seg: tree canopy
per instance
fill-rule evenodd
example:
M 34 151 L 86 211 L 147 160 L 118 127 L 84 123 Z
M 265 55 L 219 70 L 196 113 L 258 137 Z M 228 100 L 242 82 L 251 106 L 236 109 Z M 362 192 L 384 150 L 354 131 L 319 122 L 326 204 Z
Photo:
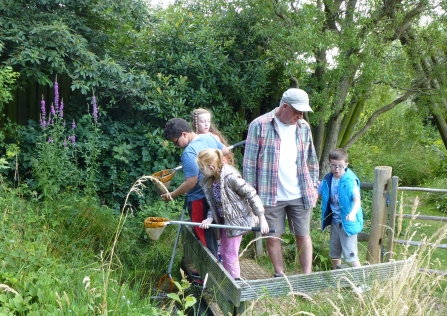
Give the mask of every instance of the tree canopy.
M 210 108 L 223 131 L 233 141 L 241 138 L 251 120 L 276 106 L 291 77 L 297 78 L 300 87 L 308 92 L 314 112 L 307 117 L 311 124 L 320 161 L 324 162 L 330 149 L 337 147 L 350 148 L 372 125 L 379 115 L 403 103 L 419 107 L 422 116 L 432 116 L 447 146 L 445 70 L 446 48 L 445 2 L 420 0 L 416 1 L 321 1 L 306 3 L 298 1 L 272 0 L 199 1 L 195 0 L 177 1 L 166 8 L 150 9 L 140 0 L 53 1 L 49 0 L 20 1 L 2 0 L 0 10 L 3 29 L 0 35 L 1 63 L 13 66 L 21 75 L 20 82 L 36 80 L 42 83 L 50 83 L 52 73 L 67 73 L 72 79 L 71 88 L 87 92 L 94 88 L 110 106 L 114 104 L 150 113 L 155 127 L 173 116 L 188 117 L 194 107 Z M 321 163 L 324 172 L 327 164 Z

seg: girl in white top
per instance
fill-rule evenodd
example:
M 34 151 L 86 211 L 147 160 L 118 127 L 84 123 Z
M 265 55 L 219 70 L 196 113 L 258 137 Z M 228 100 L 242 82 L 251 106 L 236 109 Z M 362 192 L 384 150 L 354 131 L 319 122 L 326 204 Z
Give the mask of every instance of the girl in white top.
M 229 146 L 228 142 L 218 129 L 214 125 L 211 121 L 212 117 L 211 111 L 207 109 L 199 108 L 193 111 L 192 116 L 192 126 L 195 133 L 200 134 L 210 134 L 226 146 Z M 234 158 L 234 154 L 231 152 L 224 157 L 224 162 L 234 166 L 235 163 Z

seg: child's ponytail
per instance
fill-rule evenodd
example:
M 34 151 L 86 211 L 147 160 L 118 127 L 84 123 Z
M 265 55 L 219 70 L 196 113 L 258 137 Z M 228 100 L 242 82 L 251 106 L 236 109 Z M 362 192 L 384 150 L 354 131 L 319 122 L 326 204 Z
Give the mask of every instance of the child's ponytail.
M 216 164 L 216 169 L 215 174 L 220 174 L 221 171 L 223 166 L 224 161 L 224 157 L 222 151 L 218 149 L 215 150 L 216 156 L 216 160 L 215 158 Z

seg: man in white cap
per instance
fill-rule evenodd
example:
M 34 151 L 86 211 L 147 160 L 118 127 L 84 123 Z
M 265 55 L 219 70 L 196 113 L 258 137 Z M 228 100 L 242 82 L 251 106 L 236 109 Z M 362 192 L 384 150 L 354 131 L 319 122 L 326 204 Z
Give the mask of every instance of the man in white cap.
M 292 88 L 284 92 L 278 107 L 272 111 L 257 118 L 250 123 L 245 148 L 243 167 L 244 179 L 255 188 L 263 203 L 265 210 L 265 216 L 270 227 L 275 229 L 276 233 L 267 235 L 279 237 L 285 232 L 285 220 L 287 215 L 290 232 L 295 235 L 297 251 L 303 273 L 307 274 L 312 272 L 312 243 L 310 235 L 310 221 L 312 209 L 316 204 L 318 196 L 317 190 L 319 183 L 319 167 L 316 153 L 313 143 L 310 126 L 303 118 L 303 112 L 312 112 L 306 91 L 296 88 Z M 274 277 L 282 277 L 284 273 L 284 268 L 281 242 L 280 238 L 267 238 L 267 249 L 275 271 Z

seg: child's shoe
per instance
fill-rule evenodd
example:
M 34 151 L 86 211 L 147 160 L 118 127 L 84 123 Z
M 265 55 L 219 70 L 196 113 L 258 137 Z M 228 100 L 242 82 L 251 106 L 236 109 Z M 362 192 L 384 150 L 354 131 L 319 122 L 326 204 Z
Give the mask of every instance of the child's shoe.
M 201 278 L 193 280 L 192 285 L 198 288 L 202 289 L 204 288 L 204 284 L 202 279 Z
M 199 279 L 201 278 L 200 275 L 196 269 L 192 269 L 191 271 L 191 275 L 193 279 Z

